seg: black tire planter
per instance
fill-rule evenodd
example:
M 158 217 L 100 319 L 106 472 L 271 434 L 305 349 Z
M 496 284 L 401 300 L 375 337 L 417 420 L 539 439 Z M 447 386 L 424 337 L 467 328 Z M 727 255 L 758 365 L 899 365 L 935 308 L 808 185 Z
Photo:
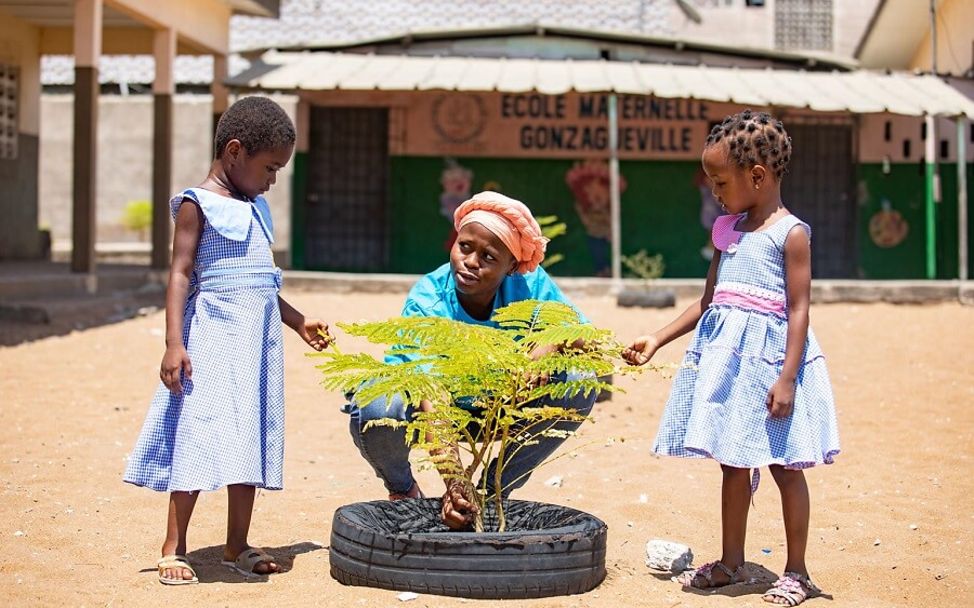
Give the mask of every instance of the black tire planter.
M 505 510 L 508 531 L 502 533 L 490 532 L 480 533 L 451 531 L 439 520 L 440 499 L 415 499 L 394 502 L 378 501 L 351 504 L 339 508 L 334 514 L 330 545 L 330 574 L 342 584 L 478 599 L 533 598 L 584 593 L 598 586 L 606 576 L 605 562 L 607 527 L 601 520 L 587 513 L 566 507 L 528 501 L 506 501 Z M 496 512 L 490 504 L 485 517 L 485 529 L 496 528 Z
M 664 308 L 675 306 L 676 301 L 676 297 L 673 291 L 666 289 L 624 289 L 617 295 L 617 305 L 621 307 L 641 307 Z

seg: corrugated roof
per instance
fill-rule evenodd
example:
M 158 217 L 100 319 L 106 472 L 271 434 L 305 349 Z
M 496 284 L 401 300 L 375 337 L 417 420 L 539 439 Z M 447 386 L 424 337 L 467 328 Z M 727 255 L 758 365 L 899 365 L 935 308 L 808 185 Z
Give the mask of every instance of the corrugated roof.
M 884 74 L 864 71 L 850 72 L 810 72 L 790 70 L 721 68 L 599 61 L 431 57 L 303 52 L 295 53 L 268 51 L 247 70 L 230 79 L 231 86 L 242 89 L 285 90 L 413 91 L 435 90 L 561 93 L 574 92 L 609 92 L 736 103 L 743 105 L 805 108 L 820 112 L 891 113 L 910 115 L 965 115 L 974 119 L 974 102 L 938 77 L 926 75 Z

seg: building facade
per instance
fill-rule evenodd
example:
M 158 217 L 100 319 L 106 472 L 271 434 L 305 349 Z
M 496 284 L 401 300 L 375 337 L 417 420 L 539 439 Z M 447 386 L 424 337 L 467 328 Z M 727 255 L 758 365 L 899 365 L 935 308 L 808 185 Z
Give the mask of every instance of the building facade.
M 492 188 L 524 201 L 539 215 L 554 215 L 567 224 L 567 233 L 551 243 L 551 251 L 566 256 L 551 272 L 575 276 L 605 275 L 610 265 L 607 94 L 579 94 L 423 92 L 319 92 L 302 94 L 298 107 L 300 138 L 292 187 L 292 265 L 301 269 L 419 273 L 443 260 L 452 238 L 451 211 L 473 193 Z M 794 154 L 782 187 L 785 204 L 814 227 L 813 269 L 817 277 L 886 279 L 924 277 L 924 137 L 922 119 L 888 114 L 864 115 L 754 107 L 771 111 L 784 120 L 794 142 Z M 718 211 L 699 163 L 704 140 L 713 123 L 745 106 L 683 98 L 668 99 L 632 95 L 619 97 L 619 142 L 623 255 L 644 251 L 663 254 L 668 277 L 703 277 L 709 265 L 709 227 Z M 956 277 L 956 130 L 950 120 L 942 120 L 937 151 L 941 169 L 940 200 L 937 209 L 939 277 Z M 967 162 L 974 161 L 969 145 Z

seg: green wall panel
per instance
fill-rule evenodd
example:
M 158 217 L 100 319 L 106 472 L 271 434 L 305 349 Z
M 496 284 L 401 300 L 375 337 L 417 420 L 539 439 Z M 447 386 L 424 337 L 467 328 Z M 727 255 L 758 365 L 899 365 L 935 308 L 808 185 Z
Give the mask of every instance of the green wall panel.
M 892 165 L 888 174 L 884 174 L 881 164 L 864 164 L 859 166 L 859 259 L 860 277 L 868 279 L 925 279 L 925 191 L 923 165 L 918 163 Z M 936 205 L 937 241 L 937 278 L 956 278 L 958 269 L 957 204 L 957 164 L 942 164 L 938 166 L 941 179 L 941 202 Z M 884 209 L 884 204 L 901 215 L 909 227 L 907 235 L 900 243 L 891 247 L 879 247 L 871 237 L 869 228 L 871 218 Z M 968 183 L 974 179 L 974 167 L 968 166 Z M 974 218 L 969 218 L 969 233 L 974 227 Z
M 708 264 L 700 250 L 709 242 L 707 233 L 700 223 L 700 192 L 694 181 L 699 165 L 696 161 L 622 162 L 619 167 L 627 185 L 622 196 L 623 254 L 630 254 L 645 248 L 650 254 L 663 253 L 667 277 L 705 277 Z M 921 164 L 894 164 L 887 175 L 880 164 L 859 164 L 858 261 L 859 277 L 869 279 L 924 278 L 924 181 Z M 592 241 L 576 209 L 575 197 L 566 182 L 566 174 L 575 164 L 569 160 L 458 158 L 452 162 L 471 173 L 469 194 L 493 187 L 528 204 L 537 215 L 556 215 L 567 224 L 568 232 L 551 243 L 548 252 L 564 254 L 565 259 L 549 269 L 553 274 L 564 276 L 592 276 L 597 269 L 596 258 L 607 253 L 608 243 L 603 241 L 601 253 L 593 253 Z M 441 211 L 442 177 L 449 165 L 443 157 L 390 157 L 390 260 L 387 272 L 425 273 L 448 260 L 446 244 L 453 227 Z M 957 277 L 956 164 L 941 164 L 940 168 L 942 201 L 937 207 L 937 274 L 940 279 Z M 303 210 L 307 169 L 306 154 L 298 153 L 294 162 L 292 256 L 295 268 L 302 268 L 304 251 Z M 907 236 L 893 247 L 879 247 L 870 236 L 869 221 L 885 208 L 898 212 L 909 226 Z M 968 182 L 974 185 L 974 165 L 968 168 Z M 970 213 L 969 231 L 974 236 L 974 213 Z M 974 242 L 968 255 L 974 261 Z M 815 247 L 829 246 L 817 241 Z
M 296 152 L 293 159 L 291 214 L 291 267 L 297 269 L 305 269 L 306 210 L 307 172 L 308 152 Z
M 640 249 L 663 254 L 667 265 L 666 277 L 696 277 L 705 275 L 708 266 L 699 251 L 709 240 L 699 221 L 700 195 L 693 181 L 698 166 L 697 162 L 623 162 L 619 168 L 628 184 L 622 198 L 623 254 L 632 253 Z M 549 253 L 563 253 L 566 258 L 549 269 L 553 274 L 567 276 L 592 276 L 597 268 L 586 230 L 576 211 L 574 195 L 566 183 L 566 174 L 575 163 L 563 160 L 527 160 L 458 158 L 455 163 L 473 173 L 470 192 L 475 193 L 490 185 L 528 205 L 536 215 L 556 215 L 567 224 L 567 233 L 551 243 Z M 446 243 L 451 231 L 451 222 L 440 212 L 440 198 L 443 193 L 440 178 L 447 166 L 443 158 L 419 157 L 392 157 L 391 272 L 425 273 L 447 259 Z

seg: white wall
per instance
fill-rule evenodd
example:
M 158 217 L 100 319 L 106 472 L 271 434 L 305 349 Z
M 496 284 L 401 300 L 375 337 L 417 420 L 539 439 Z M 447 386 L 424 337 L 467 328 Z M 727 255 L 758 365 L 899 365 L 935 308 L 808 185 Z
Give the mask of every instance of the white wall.
M 919 163 L 924 157 L 925 142 L 921 137 L 924 118 L 889 114 L 862 115 L 860 124 L 859 161 L 865 163 L 882 162 L 885 158 L 894 163 L 909 162 Z M 937 139 L 936 152 L 938 162 L 954 163 L 957 159 L 957 126 L 955 120 L 941 118 L 936 121 Z M 974 144 L 971 140 L 970 122 L 965 132 L 966 142 L 966 156 L 969 163 L 974 161 Z M 904 140 L 910 140 L 911 153 L 909 158 L 903 156 Z M 945 157 L 940 155 L 941 140 L 947 140 L 948 153 Z M 885 126 L 888 121 L 890 128 L 890 141 L 885 140 Z
M 702 24 L 695 24 L 687 19 L 673 1 L 670 11 L 670 26 L 675 36 L 725 45 L 767 49 L 775 49 L 775 0 L 766 0 L 764 7 L 748 7 L 743 0 L 715 0 L 695 3 L 702 18 Z M 850 59 L 879 0 L 833 0 L 833 54 Z
M 97 198 L 97 242 L 137 241 L 139 236 L 127 230 L 120 224 L 126 204 L 133 200 L 151 200 L 152 170 L 152 96 L 145 96 L 104 96 L 99 100 L 99 116 Z M 53 240 L 61 243 L 71 239 L 73 107 L 73 96 L 46 94 L 41 96 L 40 189 L 40 221 L 42 226 L 51 228 Z M 199 184 L 205 178 L 211 162 L 212 104 L 209 95 L 176 95 L 174 99 L 174 141 L 173 192 Z M 266 195 L 272 210 L 275 226 L 275 250 L 282 251 L 289 249 L 290 230 L 291 164 L 280 172 L 276 186 Z M 274 97 L 294 119 L 296 97 Z

